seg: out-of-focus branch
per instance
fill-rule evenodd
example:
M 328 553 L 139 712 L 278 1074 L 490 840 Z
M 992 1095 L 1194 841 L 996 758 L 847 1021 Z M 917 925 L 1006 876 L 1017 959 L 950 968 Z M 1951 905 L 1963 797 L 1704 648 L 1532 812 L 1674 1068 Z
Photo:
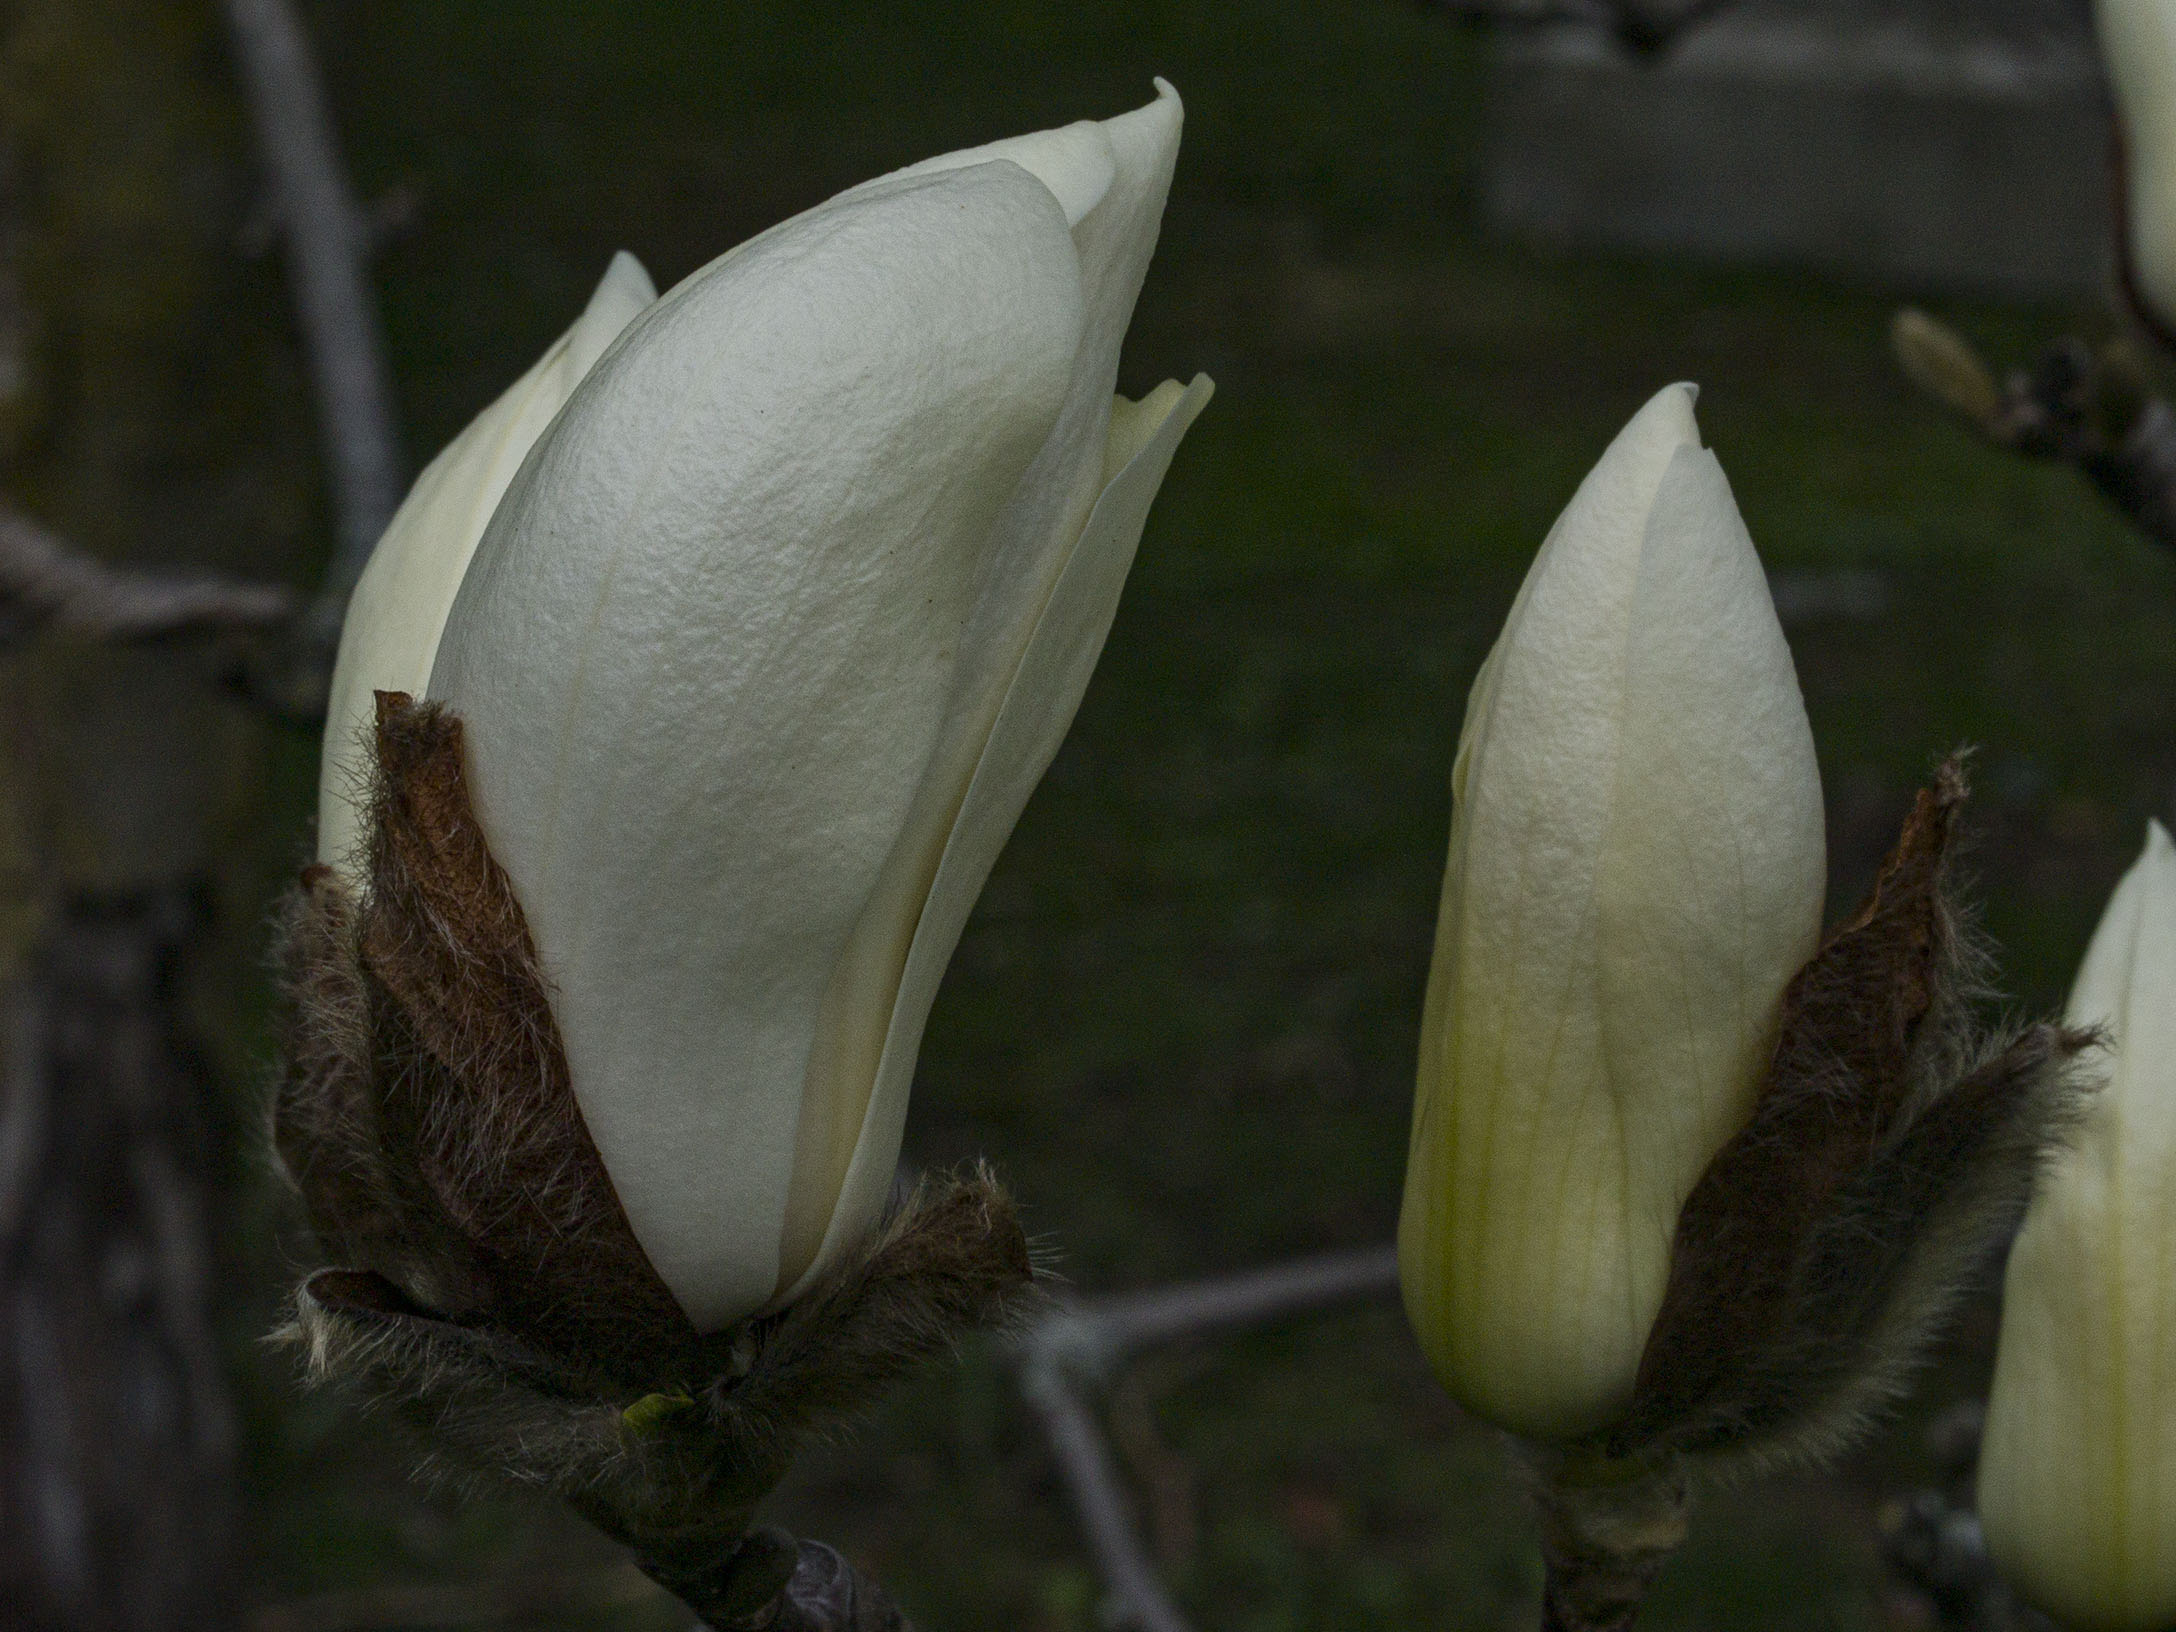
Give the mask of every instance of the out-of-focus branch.
M 388 368 L 366 270 L 372 231 L 349 189 L 313 57 L 288 0 L 228 0 L 229 19 L 265 164 L 272 180 L 288 245 L 295 301 L 317 396 L 337 515 L 337 542 L 317 595 L 304 610 L 286 588 L 209 577 L 117 569 L 76 551 L 26 517 L 0 507 L 0 648 L 47 627 L 120 642 L 223 631 L 291 631 L 279 674 L 253 674 L 250 691 L 278 711 L 307 716 L 319 710 L 347 598 L 402 495 L 401 465 Z
M 2142 359 L 2121 339 L 2094 348 L 2073 337 L 2058 341 L 2028 370 L 2017 370 L 1999 384 L 1992 369 L 1960 334 L 1922 311 L 1906 308 L 1892 322 L 1892 345 L 1902 370 L 1917 387 L 1973 425 L 1988 440 L 2022 456 L 2073 464 L 2138 528 L 2157 543 L 2176 550 L 2176 409 L 2153 391 Z
M 1975 1399 L 1945 1413 L 1930 1426 L 1927 1442 L 1937 1464 L 1939 1485 L 1911 1492 L 1886 1503 L 1878 1515 L 1884 1560 L 1892 1573 L 1925 1599 L 1934 1623 L 1945 1632 L 2054 1632 L 2053 1623 L 2012 1596 L 1989 1555 L 1970 1495 L 1984 1416 L 1983 1407 Z
M 235 1515 L 235 1426 L 210 1319 L 204 1200 L 210 1161 L 200 1087 L 174 1038 L 173 966 L 196 913 L 182 894 L 158 893 L 77 903 L 41 946 L 30 971 L 0 999 L 0 1334 L 0 1512 L 0 1585 L 9 1604 L 7 1624 L 35 1632 L 94 1627 L 143 1632 L 227 1624 L 232 1587 L 225 1548 Z
M 163 866 L 153 882 L 53 900 L 50 921 L 0 997 L 0 1514 L 0 1594 L 9 1627 L 157 1632 L 233 1623 L 236 1427 L 212 1319 L 210 1200 L 216 1167 L 206 1116 L 206 1084 L 192 1063 L 175 974 L 200 926 L 187 873 Z M 320 711 L 347 594 L 401 494 L 387 372 L 365 276 L 366 231 L 349 197 L 308 46 L 285 0 L 230 0 L 229 12 L 248 97 L 290 249 L 295 298 L 319 402 L 339 535 L 318 599 L 304 615 L 288 590 L 203 576 L 115 569 L 79 552 L 27 519 L 0 508 L 0 648 L 44 628 L 115 642 L 240 630 L 269 635 L 250 686 L 260 701 L 296 716 Z M 186 796 L 151 789 L 145 823 L 190 817 Z
M 296 598 L 284 588 L 218 578 L 125 570 L 106 565 L 75 550 L 23 515 L 0 507 L 0 648 L 44 627 L 121 642 L 226 630 L 259 630 L 283 625 L 296 611 Z
M 316 63 L 288 0 L 228 0 L 227 10 L 262 151 L 285 229 L 295 301 L 315 383 L 337 511 L 337 545 L 303 632 L 328 665 L 346 600 L 403 494 L 402 467 L 388 363 L 366 271 L 371 233 L 347 183 Z
M 1498 26 L 1537 26 L 1567 23 L 1606 27 L 1621 44 L 1641 56 L 1663 53 L 1686 32 L 1728 6 L 1734 0 L 1424 0 L 1429 9 L 1466 21 Z
M 1244 1273 L 1122 1295 L 1064 1303 L 1030 1328 L 1018 1346 L 1021 1391 L 1043 1427 L 1108 1595 L 1107 1624 L 1137 1632 L 1192 1632 L 1191 1624 L 1167 1595 L 1140 1534 L 1134 1511 L 1090 1402 L 1092 1396 L 1128 1358 L 1149 1346 L 1202 1338 L 1393 1290 L 1397 1283 L 1395 1249 L 1389 1246 L 1324 1254 Z

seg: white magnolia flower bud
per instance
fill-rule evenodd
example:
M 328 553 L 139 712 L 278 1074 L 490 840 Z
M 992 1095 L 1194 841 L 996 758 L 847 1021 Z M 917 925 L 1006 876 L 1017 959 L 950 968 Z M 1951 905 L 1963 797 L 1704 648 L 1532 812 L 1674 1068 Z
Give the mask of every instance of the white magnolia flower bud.
M 529 369 L 444 449 L 421 474 L 382 536 L 355 588 L 342 631 L 330 692 L 320 775 L 318 856 L 355 882 L 362 874 L 360 796 L 367 787 L 374 690 L 423 694 L 447 614 L 487 523 L 530 449 L 610 343 L 657 295 L 650 277 L 635 256 L 617 253 L 579 320 Z
M 1158 101 L 1133 113 L 949 155 L 854 189 L 754 239 L 690 277 L 632 323 L 537 441 L 441 611 L 426 691 L 465 721 L 476 811 L 518 894 L 548 976 L 577 1101 L 638 1240 L 691 1319 L 706 1331 L 798 1294 L 877 1220 L 891 1184 L 919 1040 L 940 978 L 982 881 L 1071 720 L 1103 642 L 1154 494 L 1210 383 L 1164 384 L 1138 404 L 1112 398 L 1119 348 L 1156 239 L 1180 135 L 1179 98 L 1163 85 Z
M 2143 854 L 2117 886 L 2086 954 L 2067 1008 L 2071 1024 L 2102 1028 L 2110 1042 L 2108 1082 L 2090 1102 L 2079 1131 L 2042 1180 L 2008 1260 L 1998 1352 L 1979 1471 L 1978 1501 L 1990 1551 L 2021 1594 L 2070 1627 L 2146 1631 L 2176 1622 L 2176 1208 L 2176 849 L 2159 823 L 2152 823 Z
M 2176 4 L 2168 0 L 2095 0 L 2096 22 L 2122 134 L 2124 161 L 2124 210 L 2128 241 L 2124 248 L 2138 297 L 2163 327 L 2176 325 Z
M 1700 446 L 1689 385 L 1659 392 L 1620 433 L 1552 529 L 1473 688 L 1453 773 L 1453 832 L 1425 1013 L 1399 1255 L 1407 1310 L 1436 1371 L 1470 1408 L 1528 1436 L 1569 1437 L 1609 1424 L 1624 1408 L 1665 1289 L 1677 1213 L 1708 1161 L 1748 1117 L 1776 1031 L 1783 988 L 1817 943 L 1825 876 L 1821 796 L 1810 729 L 1765 578 L 1718 461 Z

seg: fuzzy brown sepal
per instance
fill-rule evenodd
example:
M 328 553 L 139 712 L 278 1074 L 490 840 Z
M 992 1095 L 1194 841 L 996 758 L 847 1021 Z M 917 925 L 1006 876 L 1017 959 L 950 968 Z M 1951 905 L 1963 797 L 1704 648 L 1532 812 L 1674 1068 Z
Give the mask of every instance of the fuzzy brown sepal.
M 416 1304 L 380 1273 L 343 1269 L 318 1271 L 298 1289 L 292 1321 L 275 1337 L 302 1349 L 314 1381 L 344 1381 L 423 1431 L 431 1472 L 547 1490 L 634 1550 L 645 1569 L 722 1628 L 731 1618 L 724 1609 L 752 1591 L 749 1522 L 800 1446 L 868 1406 L 890 1384 L 970 1331 L 1013 1323 L 1032 1304 L 1034 1272 L 1012 1202 L 986 1171 L 925 1182 L 851 1260 L 803 1300 L 722 1334 L 716 1371 L 687 1387 L 663 1378 L 659 1390 L 632 1388 L 566 1354 L 549 1351 L 491 1324 L 453 1321 Z M 824 1601 L 864 1619 L 806 1624 L 883 1627 L 889 1603 L 865 1583 L 833 1582 Z M 810 1572 L 828 1570 L 804 1542 L 795 1565 L 766 1589 L 774 1596 Z
M 1608 1439 L 1612 1454 L 1699 1453 L 1705 1462 L 1771 1464 L 1822 1459 L 1840 1449 L 1875 1409 L 1896 1395 L 1956 1298 L 2019 1219 L 2047 1155 L 2068 1135 L 2089 1085 L 2078 1065 L 2093 1036 L 2048 1024 L 1983 1034 L 1974 1018 L 1980 960 L 1962 927 L 1948 883 L 1958 812 L 1967 794 L 1959 760 L 1952 758 L 1918 800 L 1864 907 L 1832 935 L 1786 990 L 1778 1045 L 1749 1125 L 1717 1154 L 1681 1210 L 1666 1296 L 1644 1351 L 1631 1409 Z
M 619 1379 L 703 1373 L 707 1348 L 639 1246 L 577 1107 L 545 980 L 521 909 L 469 805 L 461 723 L 440 707 L 380 692 L 366 890 L 357 902 L 330 868 L 309 868 L 288 907 L 282 957 L 293 1018 L 273 1126 L 275 1145 L 329 1257 L 383 1275 L 416 1304 L 456 1320 L 493 1325 Z
M 890 1383 L 967 1332 L 1006 1323 L 1033 1296 L 1035 1273 L 1012 1202 L 986 1171 L 926 1183 L 816 1287 L 785 1309 L 713 1334 L 697 1334 L 637 1243 L 576 1105 L 546 982 L 520 907 L 470 807 L 460 722 L 440 707 L 380 692 L 367 885 L 358 900 L 329 867 L 309 868 L 288 904 L 282 948 L 290 1015 L 272 1129 L 276 1149 L 335 1268 L 305 1281 L 283 1337 L 304 1348 L 314 1378 L 346 1378 L 423 1429 L 434 1468 L 552 1491 L 633 1549 L 655 1577 L 726 1618 L 763 1570 L 786 1573 L 753 1601 L 763 1626 L 887 1626 L 896 1614 L 874 1589 L 840 1586 L 818 1550 L 770 1550 L 757 1570 L 748 1519 L 802 1442 L 864 1408 Z M 851 1621 L 790 1619 L 794 1582 Z
M 1686 1540 L 1691 1490 L 1679 1460 L 1668 1456 L 1644 1462 L 1624 1462 L 1510 1436 L 1511 1462 L 1524 1481 L 1538 1518 L 1544 1567 L 1543 1632 L 1621 1632 L 1632 1625 L 1657 1575 Z

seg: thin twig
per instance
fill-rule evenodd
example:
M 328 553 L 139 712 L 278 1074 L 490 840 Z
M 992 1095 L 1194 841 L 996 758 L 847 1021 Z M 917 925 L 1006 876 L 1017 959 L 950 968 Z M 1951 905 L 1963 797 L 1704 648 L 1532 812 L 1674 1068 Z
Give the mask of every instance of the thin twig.
M 1397 1286 L 1395 1248 L 1386 1246 L 1322 1254 L 1249 1272 L 1134 1293 L 1065 1302 L 1030 1328 L 1018 1344 L 1021 1391 L 1044 1428 L 1106 1589 L 1113 1621 L 1136 1632 L 1192 1632 L 1191 1625 L 1172 1602 L 1141 1539 L 1134 1511 L 1087 1398 L 1126 1358 L 1152 1345 L 1206 1337 L 1359 1298 L 1385 1294 Z
M 2166 548 L 2176 549 L 2176 409 L 2154 391 L 2145 361 L 2122 339 L 2095 347 L 2073 337 L 2057 341 L 2028 369 L 2016 370 L 1999 383 L 1991 366 L 1960 333 L 1920 310 L 1899 311 L 1891 329 L 1892 346 L 1902 371 L 1919 389 L 1972 425 L 1987 440 L 2021 456 L 2073 465 L 2144 535 Z
M 227 10 L 264 159 L 274 187 L 286 235 L 294 296 L 317 392 L 337 511 L 337 546 L 308 619 L 308 633 L 329 653 L 349 594 L 403 494 L 402 467 L 389 371 L 367 271 L 370 232 L 346 180 L 317 66 L 289 0 L 228 0 Z
M 35 982 L 17 979 L 0 988 L 0 1261 L 10 1251 L 33 1194 L 36 1172 L 46 1147 L 48 1098 L 45 1074 L 44 1004 Z
M 1133 1510 L 1101 1432 L 1086 1401 L 1060 1369 L 1025 1370 L 1022 1390 L 1041 1425 L 1067 1484 L 1092 1557 L 1109 1596 L 1108 1624 L 1135 1632 L 1193 1632 L 1192 1625 L 1172 1603 L 1141 1540 Z
M 135 571 L 111 567 L 75 550 L 26 517 L 0 507 L 0 647 L 39 628 L 49 627 L 115 641 L 134 641 L 187 633 L 269 628 L 287 621 L 296 609 L 293 594 L 281 587 L 209 577 Z

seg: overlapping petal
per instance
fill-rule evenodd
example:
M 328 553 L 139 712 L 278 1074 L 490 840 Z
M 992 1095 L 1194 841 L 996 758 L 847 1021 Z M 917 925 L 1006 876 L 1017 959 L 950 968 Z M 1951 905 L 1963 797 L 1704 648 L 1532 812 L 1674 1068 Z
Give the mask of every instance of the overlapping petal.
M 424 692 L 446 618 L 483 531 L 530 448 L 616 336 L 657 297 L 649 275 L 632 254 L 616 254 L 583 313 L 531 368 L 463 430 L 421 474 L 372 554 L 351 599 L 330 690 L 320 783 L 318 856 L 356 879 L 359 875 L 360 804 L 366 784 L 374 691 Z

